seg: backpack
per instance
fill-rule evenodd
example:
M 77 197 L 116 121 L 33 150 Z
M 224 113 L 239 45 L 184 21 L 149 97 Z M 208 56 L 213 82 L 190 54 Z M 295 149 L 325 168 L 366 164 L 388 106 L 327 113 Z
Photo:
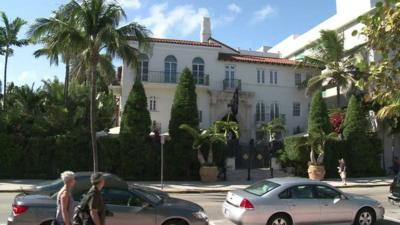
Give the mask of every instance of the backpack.
M 73 225 L 92 225 L 94 224 L 91 218 L 89 211 L 88 203 L 91 197 L 93 196 L 94 192 L 88 192 L 82 199 L 80 203 L 74 208 L 74 212 L 72 222 Z

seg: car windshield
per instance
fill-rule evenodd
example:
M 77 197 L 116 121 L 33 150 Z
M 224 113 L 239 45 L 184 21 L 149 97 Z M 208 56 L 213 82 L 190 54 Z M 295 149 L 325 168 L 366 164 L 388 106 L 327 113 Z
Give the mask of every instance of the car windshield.
M 60 178 L 55 180 L 43 182 L 38 184 L 37 186 L 43 187 L 44 186 L 50 186 L 57 185 L 63 182 L 61 180 Z
M 243 190 L 245 191 L 258 196 L 261 196 L 265 194 L 279 186 L 280 186 L 279 184 L 269 181 L 263 181 L 252 185 L 245 189 Z
M 135 189 L 135 191 L 139 192 L 141 194 L 146 198 L 153 202 L 154 203 L 158 204 L 157 205 L 162 202 L 163 198 L 160 196 L 154 193 L 149 192 L 139 189 Z

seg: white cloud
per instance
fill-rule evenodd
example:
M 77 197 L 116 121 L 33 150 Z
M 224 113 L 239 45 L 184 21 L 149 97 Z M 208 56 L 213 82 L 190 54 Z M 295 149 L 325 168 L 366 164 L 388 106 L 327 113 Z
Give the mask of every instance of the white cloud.
M 14 82 L 15 82 L 16 85 L 22 85 L 26 84 L 30 86 L 30 84 L 31 86 L 34 82 L 36 87 L 40 86 L 42 84 L 41 81 L 43 80 L 52 79 L 52 77 L 48 76 L 39 76 L 37 72 L 35 71 L 30 70 L 28 71 L 24 71 L 15 79 L 10 80 Z
M 265 6 L 259 10 L 255 12 L 254 11 L 252 22 L 259 22 L 264 20 L 270 15 L 274 13 L 275 13 L 275 9 L 270 5 L 267 5 Z
M 115 1 L 119 3 L 123 8 L 127 8 L 138 9 L 141 7 L 141 3 L 140 0 L 108 0 L 111 1 Z
M 169 34 L 174 34 L 174 36 L 186 37 L 195 31 L 200 25 L 202 17 L 210 15 L 206 8 L 201 8 L 195 9 L 193 5 L 180 5 L 170 9 L 167 2 L 162 4 L 157 4 L 152 6 L 149 11 L 150 15 L 147 17 L 138 17 L 134 20 L 145 26 L 152 31 L 155 37 L 165 37 Z
M 242 9 L 236 4 L 234 3 L 232 3 L 228 5 L 228 9 L 233 12 L 236 13 L 241 13 Z

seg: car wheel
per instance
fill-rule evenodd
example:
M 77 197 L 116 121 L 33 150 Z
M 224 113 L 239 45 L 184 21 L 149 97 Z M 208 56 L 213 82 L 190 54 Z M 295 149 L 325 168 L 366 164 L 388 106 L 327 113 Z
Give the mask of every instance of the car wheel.
M 165 225 L 189 225 L 185 222 L 187 221 L 179 220 L 172 220 L 168 221 L 162 224 Z
M 41 225 L 51 225 L 52 223 L 51 219 L 50 221 L 45 221 L 40 224 Z
M 290 217 L 288 215 L 284 214 L 277 214 L 273 216 L 272 216 L 269 220 L 267 225 L 292 225 L 292 221 Z
M 371 225 L 375 224 L 375 215 L 373 211 L 371 209 L 367 208 L 362 208 L 357 214 L 355 222 L 355 225 Z

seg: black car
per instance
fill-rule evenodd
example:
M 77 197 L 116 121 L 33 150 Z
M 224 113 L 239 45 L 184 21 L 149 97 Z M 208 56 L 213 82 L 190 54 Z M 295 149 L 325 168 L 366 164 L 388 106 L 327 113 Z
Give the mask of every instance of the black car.
M 393 181 L 390 186 L 390 193 L 388 197 L 388 200 L 393 204 L 400 205 L 400 173 L 394 177 Z

